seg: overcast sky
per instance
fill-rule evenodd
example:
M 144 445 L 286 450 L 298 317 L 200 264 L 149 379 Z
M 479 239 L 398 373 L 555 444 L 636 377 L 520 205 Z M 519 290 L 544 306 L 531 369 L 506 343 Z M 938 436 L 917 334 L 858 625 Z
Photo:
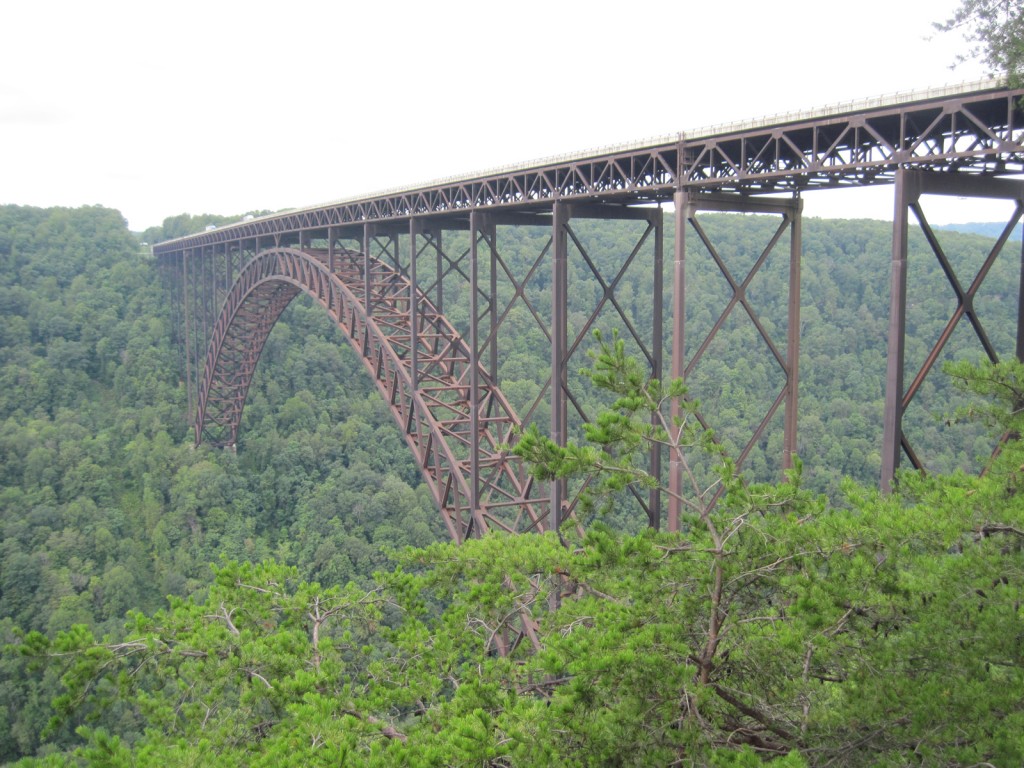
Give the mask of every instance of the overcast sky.
M 722 123 L 978 79 L 986 74 L 978 64 L 949 68 L 966 45 L 955 35 L 932 36 L 931 22 L 947 18 L 958 0 L 801 0 L 639 1 L 383 2 L 177 0 L 173 3 L 33 0 L 5 4 L 0 23 L 0 202 L 39 206 L 100 204 L 119 209 L 137 231 L 181 212 L 239 214 L 249 210 L 304 206 L 512 163 Z M 892 218 L 891 189 L 814 193 L 805 197 L 805 215 Z M 937 223 L 997 217 L 954 200 L 929 215 Z

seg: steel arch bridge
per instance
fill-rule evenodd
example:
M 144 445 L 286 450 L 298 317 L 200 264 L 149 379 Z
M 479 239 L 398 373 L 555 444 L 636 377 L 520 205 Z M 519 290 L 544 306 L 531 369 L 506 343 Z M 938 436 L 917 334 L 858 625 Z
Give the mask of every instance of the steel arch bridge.
M 692 132 L 262 217 L 156 245 L 153 250 L 169 289 L 197 441 L 234 444 L 247 392 L 263 345 L 282 311 L 300 293 L 311 295 L 343 330 L 402 429 L 454 540 L 496 529 L 520 531 L 557 528 L 576 502 L 563 481 L 539 488 L 503 450 L 520 424 L 546 421 L 551 439 L 565 445 L 574 423 L 588 418 L 570 364 L 591 330 L 612 319 L 655 375 L 691 378 L 712 355 L 718 330 L 739 318 L 752 324 L 759 354 L 773 365 L 778 379 L 737 458 L 741 464 L 767 434 L 782 431 L 779 465 L 789 467 L 797 444 L 803 191 L 885 184 L 895 188 L 888 347 L 881 483 L 887 490 L 902 460 L 923 468 L 924 459 L 907 438 L 902 419 L 959 322 L 967 320 L 989 360 L 998 357 L 973 306 L 978 289 L 1024 211 L 1024 150 L 1024 90 L 989 81 Z M 973 280 L 961 280 L 926 219 L 926 195 L 1005 199 L 1016 207 L 1001 236 Z M 950 281 L 957 306 L 920 369 L 906 371 L 908 228 L 915 218 Z M 550 367 L 539 381 L 539 392 L 518 417 L 498 385 L 501 335 L 519 332 L 522 316 L 551 348 Z M 708 211 L 749 212 L 774 216 L 778 225 L 752 266 L 738 269 L 701 226 L 700 215 Z M 732 295 L 709 330 L 695 333 L 684 320 L 687 302 L 698 300 L 686 278 L 687 259 L 710 256 Z M 788 275 L 788 314 L 776 327 L 764 322 L 747 288 L 767 263 L 783 263 Z M 610 264 L 597 258 L 584 230 L 590 222 L 629 221 L 633 239 Z M 544 243 L 518 273 L 498 234 L 525 229 L 546 232 Z M 650 289 L 651 324 L 640 328 L 623 297 L 624 276 L 639 269 Z M 650 455 L 651 470 L 679 492 L 680 467 L 662 467 L 658 451 Z M 465 321 L 460 332 L 445 318 L 453 295 L 462 292 Z M 585 306 L 569 282 L 582 272 L 598 289 Z M 662 525 L 661 499 L 655 494 L 640 500 L 651 526 Z M 680 504 L 671 497 L 665 522 L 671 531 L 680 528 Z M 663 258 L 666 212 L 674 231 L 672 258 Z M 1024 311 L 1012 354 L 1024 358 Z
M 295 297 L 304 292 L 325 308 L 333 322 L 341 329 L 390 408 L 430 488 L 450 535 L 456 542 L 488 529 L 518 532 L 546 529 L 545 513 L 537 511 L 540 500 L 531 497 L 532 481 L 505 448 L 521 425 L 511 407 L 480 365 L 472 360 L 467 344 L 423 292 L 414 290 L 408 278 L 379 260 L 368 260 L 346 249 L 329 255 L 324 251 L 278 247 L 261 251 L 244 266 L 225 300 L 211 337 L 198 396 L 195 440 L 226 446 L 235 444 L 248 389 L 261 351 L 278 318 Z M 420 330 L 414 338 L 406 318 L 414 302 Z

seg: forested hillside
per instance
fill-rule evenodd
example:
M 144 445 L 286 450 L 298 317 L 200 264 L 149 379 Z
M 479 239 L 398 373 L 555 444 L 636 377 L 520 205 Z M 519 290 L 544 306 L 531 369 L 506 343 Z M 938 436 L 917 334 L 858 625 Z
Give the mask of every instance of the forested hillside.
M 717 511 L 699 513 L 686 536 L 627 536 L 594 520 L 589 538 L 565 549 L 553 537 L 491 538 L 457 550 L 445 544 L 438 516 L 386 408 L 324 312 L 304 299 L 291 306 L 269 338 L 249 397 L 237 453 L 192 447 L 177 351 L 172 347 L 167 304 L 149 253 L 108 208 L 40 209 L 6 206 L 0 213 L 0 639 L 11 645 L 0 659 L 0 762 L 127 765 L 551 765 L 752 764 L 773 756 L 787 765 L 893 764 L 915 748 L 926 765 L 964 765 L 1022 759 L 1024 524 L 1015 494 L 1020 450 L 1011 444 L 986 481 L 962 475 L 907 481 L 905 495 L 883 500 L 850 482 L 878 483 L 891 227 L 883 222 L 805 221 L 801 377 L 802 484 L 745 487 L 722 474 L 731 491 Z M 728 450 L 750 429 L 749 400 L 777 377 L 746 325 L 730 324 L 691 383 Z M 985 424 L 952 424 L 952 383 L 938 373 L 907 420 L 912 438 L 940 472 L 979 467 L 995 442 Z M 914 237 L 907 365 L 918 365 L 954 306 L 945 276 Z M 502 386 L 520 409 L 538 393 L 548 352 L 525 320 L 501 358 Z M 998 349 L 1012 351 L 1020 265 L 1010 258 L 998 262 L 977 305 Z M 706 230 L 736 264 L 752 264 L 776 225 L 762 217 L 708 216 Z M 707 298 L 689 305 L 688 328 L 707 331 L 728 297 L 711 261 L 690 258 L 688 276 Z M 774 334 L 785 339 L 784 269 L 774 262 L 749 291 Z M 978 236 L 948 233 L 943 244 L 970 281 L 991 243 Z M 619 301 L 648 327 L 652 309 L 642 267 L 623 281 Z M 749 464 L 753 478 L 775 480 L 780 437 L 770 434 Z M 597 261 L 621 259 L 619 232 L 595 228 L 588 243 Z M 571 325 L 600 291 L 576 263 Z M 523 229 L 505 250 L 541 252 L 543 234 Z M 944 358 L 977 357 L 977 346 L 961 328 Z M 614 399 L 594 385 L 584 401 L 595 415 Z M 206 221 L 175 216 L 168 235 Z M 508 659 L 493 654 L 497 643 L 513 644 Z M 516 635 L 525 614 L 532 632 Z
M 120 630 L 127 609 L 151 612 L 166 604 L 166 595 L 193 595 L 209 585 L 210 565 L 225 557 L 255 561 L 271 558 L 300 566 L 303 577 L 334 585 L 365 578 L 388 562 L 382 548 L 429 544 L 443 532 L 402 440 L 367 378 L 361 375 L 323 312 L 295 305 L 268 343 L 247 411 L 246 449 L 238 454 L 192 448 L 177 352 L 170 343 L 167 303 L 150 256 L 128 232 L 118 212 L 101 208 L 53 209 L 2 207 L 0 211 L 0 381 L 0 616 L 6 643 L 14 626 L 53 633 L 82 621 L 101 633 Z M 0 761 L 35 751 L 49 713 L 52 682 L 27 674 L 21 663 L 4 657 L 1 673 Z

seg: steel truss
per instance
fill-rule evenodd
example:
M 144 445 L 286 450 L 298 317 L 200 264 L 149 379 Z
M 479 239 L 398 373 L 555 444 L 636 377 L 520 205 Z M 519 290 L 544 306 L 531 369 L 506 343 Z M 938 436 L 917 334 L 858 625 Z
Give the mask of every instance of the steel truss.
M 389 407 L 421 469 L 452 538 L 458 541 L 491 530 L 518 532 L 547 529 L 543 497 L 538 498 L 519 461 L 501 446 L 514 441 L 518 419 L 485 370 L 473 365 L 469 347 L 422 291 L 415 291 L 410 280 L 393 267 L 375 258 L 367 275 L 363 254 L 345 250 L 301 250 L 279 246 L 258 253 L 243 269 L 231 289 L 211 337 L 198 398 L 195 438 L 219 445 L 232 445 L 236 439 L 247 392 L 264 343 L 281 313 L 299 293 L 306 293 L 324 307 L 358 354 Z M 408 321 L 411 306 L 415 308 L 416 333 Z
M 682 192 L 676 195 L 676 247 L 673 276 L 675 289 L 672 315 L 674 320 L 672 371 L 673 378 L 689 379 L 726 321 L 737 307 L 742 308 L 784 376 L 784 383 L 735 460 L 740 468 L 758 442 L 780 407 L 784 407 L 782 468 L 790 469 L 796 451 L 799 359 L 800 276 L 802 244 L 802 202 L 799 198 L 785 199 L 752 199 L 738 195 L 708 194 Z M 706 336 L 689 352 L 685 321 L 686 304 L 688 296 L 685 273 L 688 228 L 692 230 L 708 252 L 728 284 L 731 296 Z M 768 214 L 781 216 L 778 227 L 742 280 L 733 275 L 725 259 L 699 222 L 698 215 L 701 211 Z M 785 350 L 780 350 L 765 327 L 746 293 L 751 283 L 764 266 L 787 230 L 789 234 L 788 270 L 787 327 Z M 674 460 L 670 473 L 670 502 L 668 524 L 669 530 L 679 530 L 683 491 L 681 467 Z M 700 424 L 709 430 L 712 426 L 699 410 L 695 415 Z M 718 485 L 711 493 L 708 503 L 713 503 L 722 491 Z M 681 416 L 680 404 L 673 403 L 673 420 Z
M 884 490 L 889 490 L 904 453 L 915 469 L 924 470 L 924 462 L 903 432 L 903 417 L 908 407 L 921 388 L 960 321 L 967 318 L 988 360 L 998 363 L 999 357 L 975 310 L 974 300 L 988 273 L 1024 214 L 1024 182 L 1003 179 L 981 178 L 907 170 L 899 170 L 896 177 L 893 244 L 891 268 L 891 290 L 886 397 L 884 416 L 881 485 Z M 965 288 L 926 218 L 921 197 L 927 194 L 1010 200 L 1015 203 L 1014 211 L 977 273 Z M 904 383 L 906 328 L 909 219 L 912 212 L 949 282 L 958 304 L 909 386 Z M 1018 318 L 1015 353 L 1018 360 L 1024 359 L 1024 251 L 1022 251 L 1021 283 L 1018 292 Z
M 922 464 L 902 432 L 902 417 L 959 320 L 966 316 L 991 360 L 995 356 L 972 306 L 978 287 L 1020 213 L 1020 185 L 994 177 L 1024 171 L 1024 91 L 991 85 L 907 101 L 878 104 L 712 130 L 646 143 L 268 216 L 154 246 L 178 312 L 178 334 L 197 439 L 234 443 L 248 386 L 263 343 L 284 307 L 301 291 L 314 296 L 345 331 L 401 425 L 455 540 L 496 527 L 516 531 L 556 527 L 575 507 L 574 491 L 559 483 L 540 491 L 497 448 L 520 422 L 499 390 L 500 337 L 513 313 L 527 312 L 551 347 L 550 370 L 535 400 L 521 409 L 522 425 L 536 421 L 543 405 L 550 405 L 549 434 L 560 444 L 570 439 L 574 423 L 587 419 L 571 374 L 573 355 L 608 313 L 660 378 L 665 344 L 672 341 L 671 375 L 687 378 L 706 358 L 719 328 L 733 316 L 748 318 L 784 381 L 737 457 L 742 462 L 783 410 L 782 466 L 789 466 L 796 447 L 800 296 L 801 190 L 895 182 L 896 196 L 882 486 L 888 488 L 904 452 L 915 467 Z M 965 289 L 925 221 L 918 197 L 926 193 L 1016 199 L 1018 211 L 978 277 Z M 908 389 L 903 384 L 908 212 L 913 210 L 951 283 L 960 307 Z M 701 226 L 697 214 L 713 210 L 757 212 L 780 216 L 780 225 L 747 275 L 738 275 Z M 733 295 L 705 339 L 688 339 L 685 321 L 687 237 L 706 248 Z M 789 235 L 789 324 L 784 346 L 771 337 L 746 293 L 751 281 Z M 646 228 L 614 274 L 599 268 L 577 233 L 584 220 L 602 218 L 639 219 Z M 617 298 L 620 281 L 642 248 L 654 248 L 654 329 L 638 329 Z M 551 235 L 523 274 L 515 274 L 499 243 L 504 227 L 546 227 Z M 570 263 L 596 277 L 602 296 L 573 334 L 569 329 Z M 675 246 L 671 314 L 663 317 L 661 202 L 674 203 Z M 459 333 L 443 318 L 450 292 L 467 289 L 470 296 L 469 322 Z M 661 525 L 661 500 L 655 495 L 642 501 L 651 526 Z M 679 466 L 669 466 L 669 490 L 679 492 Z M 667 527 L 679 528 L 678 502 L 671 502 Z M 660 476 L 661 455 L 653 454 L 650 468 Z M 1018 357 L 1024 352 L 1024 337 L 1018 327 Z M 545 282 L 546 297 L 536 294 L 537 282 Z
M 361 226 L 368 222 L 405 221 L 412 217 L 451 216 L 477 210 L 518 209 L 550 211 L 554 202 L 623 202 L 666 201 L 683 188 L 735 191 L 751 194 L 892 183 L 899 167 L 987 175 L 1001 175 L 1024 172 L 1024 89 L 1008 89 L 994 82 L 975 91 L 946 93 L 931 98 L 829 110 L 809 116 L 725 127 L 676 136 L 668 140 L 521 167 L 274 215 L 156 245 L 157 254 L 184 244 L 197 246 L 332 227 Z

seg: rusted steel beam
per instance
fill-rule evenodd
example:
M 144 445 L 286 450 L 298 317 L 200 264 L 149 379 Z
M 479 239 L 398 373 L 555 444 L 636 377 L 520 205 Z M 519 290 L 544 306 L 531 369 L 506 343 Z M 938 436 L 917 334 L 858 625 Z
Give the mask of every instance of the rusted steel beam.
M 452 530 L 463 536 L 500 524 L 487 521 L 486 504 L 514 505 L 519 497 L 539 503 L 520 466 L 517 480 L 488 473 L 503 463 L 497 448 L 510 408 L 498 391 L 499 337 L 512 314 L 524 308 L 551 345 L 551 374 L 521 419 L 530 423 L 539 405 L 550 398 L 552 435 L 567 440 L 572 407 L 586 419 L 566 372 L 572 356 L 602 315 L 612 314 L 636 342 L 655 376 L 662 367 L 661 222 L 652 203 L 673 200 L 676 211 L 672 376 L 687 376 L 708 348 L 710 336 L 687 359 L 684 317 L 686 238 L 697 211 L 742 210 L 781 215 L 790 237 L 788 330 L 785 351 L 778 348 L 744 295 L 752 275 L 734 277 L 708 244 L 734 294 L 716 329 L 735 306 L 745 311 L 785 376 L 785 384 L 740 454 L 745 457 L 780 408 L 784 409 L 783 464 L 789 467 L 796 447 L 799 329 L 800 212 L 794 197 L 803 189 L 899 182 L 893 253 L 893 291 L 882 485 L 899 464 L 901 450 L 918 463 L 902 432 L 902 413 L 939 355 L 942 340 L 907 391 L 902 388 L 906 245 L 899 242 L 910 211 L 924 215 L 902 186 L 912 177 L 916 194 L 954 188 L 963 196 L 1007 198 L 1020 184 L 995 177 L 1024 171 L 1024 91 L 986 86 L 891 103 L 879 103 L 683 134 L 652 142 L 552 160 L 255 219 L 154 246 L 155 255 L 175 276 L 190 413 L 197 420 L 197 437 L 234 442 L 247 386 L 263 343 L 292 289 L 260 288 L 244 301 L 235 291 L 252 279 L 251 266 L 275 249 L 282 272 L 264 277 L 308 293 L 336 314 L 413 441 L 422 467 L 440 472 L 432 487 Z M 647 229 L 615 274 L 604 274 L 588 253 L 572 221 L 587 218 L 647 220 Z M 649 338 L 619 303 L 616 291 L 624 272 L 654 237 L 654 327 Z M 514 272 L 498 247 L 499 226 L 544 226 L 551 237 L 522 275 Z M 566 263 L 578 256 L 602 287 L 597 306 L 572 314 L 584 327 L 570 339 L 565 307 L 570 296 Z M 470 285 L 473 305 L 464 341 L 443 318 L 444 294 L 460 281 Z M 962 308 L 950 321 L 950 330 L 965 316 L 992 357 L 972 304 L 976 286 L 962 287 L 934 244 Z M 570 512 L 573 504 L 560 485 L 528 526 L 544 528 L 550 513 Z M 551 321 L 533 283 L 550 267 Z M 661 523 L 660 498 L 652 497 L 645 503 L 652 526 Z M 203 354 L 219 342 L 224 363 L 220 371 Z M 444 229 L 469 231 L 468 245 L 460 254 L 460 236 L 443 240 Z M 1024 353 L 1024 310 L 1022 306 L 1016 353 Z M 678 467 L 669 468 L 670 495 L 678 494 Z M 678 528 L 678 504 L 669 504 L 668 528 Z M 431 265 L 417 270 L 418 258 L 427 254 Z M 660 455 L 651 455 L 652 471 L 659 472 Z M 455 475 L 471 477 L 471 492 Z M 763 195 L 782 191 L 786 199 Z
M 921 388 L 961 320 L 967 318 L 987 358 L 995 363 L 1000 358 L 974 309 L 974 297 L 1024 214 L 1024 182 L 1012 180 L 901 169 L 896 176 L 890 292 L 890 311 L 885 408 L 883 420 L 883 445 L 880 484 L 883 490 L 890 491 L 904 454 L 915 469 L 925 469 L 923 458 L 912 446 L 903 429 L 903 419 L 908 407 Z M 925 194 L 1009 200 L 1015 202 L 1015 209 L 977 273 L 965 287 L 927 220 L 921 198 Z M 908 235 L 912 213 L 949 282 L 957 304 L 939 337 L 933 344 L 909 386 L 905 386 L 905 357 L 908 251 Z M 1019 287 L 1016 355 L 1020 358 L 1024 336 L 1024 280 Z
M 809 114 L 685 133 L 654 142 L 530 165 L 258 218 L 154 246 L 158 255 L 188 243 L 201 246 L 232 239 L 274 236 L 279 246 L 286 237 L 311 230 L 348 229 L 358 233 L 366 222 L 401 222 L 412 217 L 459 217 L 473 210 L 548 211 L 554 201 L 641 203 L 669 199 L 682 189 L 737 191 L 749 194 L 892 183 L 899 167 L 987 175 L 1005 175 L 1024 172 L 1024 115 L 1019 105 L 1024 89 L 1010 89 L 989 82 L 969 91 L 952 91 L 900 102 L 842 106 Z
M 551 401 L 550 438 L 556 445 L 565 446 L 567 439 L 567 369 L 568 359 L 567 348 L 568 342 L 567 319 L 567 229 L 569 212 L 565 204 L 557 202 L 554 206 L 552 229 L 553 251 L 551 281 L 551 348 L 550 397 Z M 566 480 L 554 479 L 551 483 L 550 519 L 555 530 L 559 530 L 564 513 L 563 506 L 566 501 Z
M 380 262 L 374 265 L 375 278 L 371 283 L 377 313 L 369 316 L 352 287 L 363 289 L 363 254 L 334 251 L 335 271 L 324 252 L 277 248 L 261 253 L 245 266 L 232 288 L 214 328 L 206 360 L 196 423 L 197 439 L 230 445 L 236 441 L 247 391 L 265 341 L 282 311 L 301 292 L 320 303 L 345 333 L 389 405 L 429 485 L 451 535 L 458 541 L 494 529 L 516 532 L 547 529 L 544 497 L 538 497 L 516 458 L 508 455 L 504 445 L 515 440 L 519 419 L 463 341 L 423 292 L 411 293 L 412 281 Z M 417 341 L 411 337 L 409 304 L 414 302 L 423 331 Z M 465 396 L 472 376 L 477 380 L 475 399 Z M 478 418 L 485 404 L 490 416 Z M 413 376 L 413 358 L 420 370 Z
M 761 438 L 780 407 L 784 407 L 782 469 L 791 468 L 797 442 L 798 404 L 799 331 L 801 233 L 802 201 L 798 198 L 751 198 L 741 195 L 705 194 L 682 192 L 676 196 L 675 206 L 676 248 L 673 270 L 674 293 L 672 377 L 687 380 L 692 376 L 720 331 L 737 307 L 742 309 L 783 374 L 784 382 L 737 456 L 733 457 L 740 468 Z M 708 333 L 690 353 L 685 322 L 686 303 L 689 296 L 686 281 L 687 235 L 692 231 L 711 256 L 732 293 Z M 697 214 L 703 211 L 760 213 L 780 216 L 779 225 L 743 278 L 734 277 L 724 254 L 720 253 L 700 223 Z M 785 351 L 778 348 L 748 296 L 748 289 L 787 231 L 789 235 L 788 264 L 787 338 Z M 684 503 L 684 466 L 679 455 L 670 458 L 668 530 L 679 530 Z M 681 405 L 673 402 L 671 416 L 675 424 L 683 415 Z M 704 414 L 699 411 L 694 416 L 704 428 L 712 428 Z M 703 503 L 712 503 L 720 493 L 720 489 Z
M 790 217 L 789 293 L 788 302 L 786 360 L 785 367 L 787 378 L 783 439 L 783 470 L 793 469 L 797 448 L 799 383 L 800 335 L 801 279 L 802 237 L 802 200 L 796 199 L 791 212 L 782 215 Z

